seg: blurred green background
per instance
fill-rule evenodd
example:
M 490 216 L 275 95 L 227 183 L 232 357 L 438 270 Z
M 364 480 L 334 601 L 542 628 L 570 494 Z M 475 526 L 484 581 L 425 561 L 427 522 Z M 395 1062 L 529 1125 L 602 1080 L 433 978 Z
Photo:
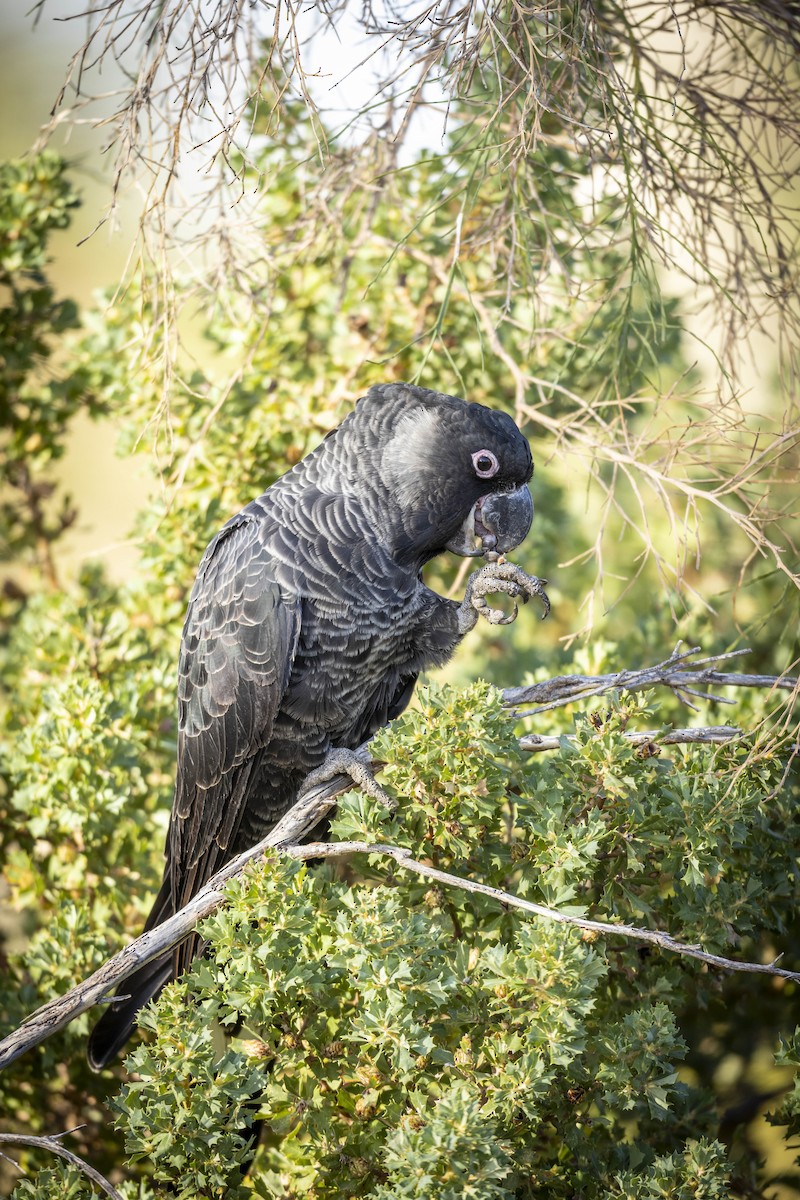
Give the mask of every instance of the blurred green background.
M 93 422 L 79 415 L 69 439 L 69 449 L 57 467 L 59 482 L 73 497 L 81 515 L 56 552 L 68 574 L 73 575 L 89 557 L 100 557 L 115 577 L 127 574 L 138 557 L 129 539 L 132 513 L 143 503 L 151 486 L 136 460 L 116 454 L 117 432 L 112 422 Z M 48 272 L 58 295 L 89 305 L 97 292 L 115 288 L 122 276 L 136 236 L 138 210 L 134 197 L 123 198 L 114 225 L 107 223 L 92 233 L 107 211 L 111 163 L 104 151 L 103 131 L 79 126 L 55 135 L 53 145 L 70 161 L 70 175 L 84 202 L 68 229 L 53 232 L 50 244 L 52 262 Z M 47 2 L 36 25 L 26 5 L 3 4 L 0 14 L 0 155 L 3 159 L 23 156 L 34 146 L 56 100 L 67 63 L 77 41 L 80 22 L 63 23 L 65 15 L 76 10 L 64 0 Z M 106 73 L 109 84 L 115 73 L 110 68 Z

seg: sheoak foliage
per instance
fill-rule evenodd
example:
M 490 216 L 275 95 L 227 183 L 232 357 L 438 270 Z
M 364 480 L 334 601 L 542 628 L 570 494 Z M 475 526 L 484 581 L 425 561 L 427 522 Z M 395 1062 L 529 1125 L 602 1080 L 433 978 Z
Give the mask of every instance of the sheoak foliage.
M 70 1143 L 107 1174 L 127 1164 L 126 1196 L 456 1198 L 760 1196 L 767 1182 L 744 1130 L 723 1140 L 708 1058 L 739 1046 L 740 1031 L 772 1048 L 782 1030 L 781 1062 L 797 1068 L 793 986 L 725 978 L 692 961 L 611 938 L 601 940 L 502 908 L 489 898 L 428 883 L 378 855 L 337 865 L 305 866 L 275 856 L 229 887 L 229 902 L 202 925 L 208 953 L 141 1015 L 146 1036 L 119 1071 L 94 1078 L 83 1061 L 88 1015 L 0 1075 L 0 1103 L 8 1128 L 53 1133 L 88 1122 Z M 4 1026 L 15 1027 L 32 1008 L 78 982 L 139 929 L 158 879 L 175 756 L 174 659 L 188 589 L 205 543 L 227 516 L 305 453 L 373 381 L 423 372 L 440 387 L 500 406 L 511 390 L 506 368 L 484 343 L 468 298 L 491 281 L 491 262 L 472 257 L 449 288 L 417 257 L 368 244 L 343 271 L 319 242 L 302 259 L 289 250 L 268 298 L 269 326 L 238 321 L 233 297 L 204 331 L 217 356 L 175 374 L 163 439 L 139 436 L 161 400 L 161 379 L 140 350 L 148 316 L 132 292 L 78 322 L 40 279 L 47 237 L 76 201 L 61 162 L 50 157 L 6 168 L 0 212 L 6 306 L 0 327 L 10 455 L 27 465 L 9 495 L 9 556 L 28 566 L 2 598 L 3 745 L 0 839 L 7 904 L 18 915 L 3 988 Z M 756 957 L 780 946 L 796 957 L 797 827 L 795 790 L 778 755 L 748 756 L 748 746 L 641 755 L 622 734 L 678 720 L 678 705 L 659 696 L 601 700 L 538 719 L 536 730 L 565 734 L 559 752 L 529 756 L 519 749 L 515 719 L 485 678 L 514 683 L 565 669 L 553 635 L 524 612 L 514 628 L 477 630 L 450 681 L 421 688 L 417 705 L 375 741 L 399 809 L 391 818 L 356 791 L 341 799 L 331 837 L 401 845 L 441 868 L 571 912 L 657 927 L 721 953 Z M 140 569 L 122 584 L 94 565 L 65 587 L 53 551 L 65 529 L 50 478 L 75 410 L 112 416 L 126 450 L 146 455 L 168 484 L 133 521 L 141 547 Z M 592 545 L 591 531 L 569 519 L 574 487 L 550 467 L 535 484 L 539 516 L 521 564 L 541 573 Z M 574 658 L 569 670 L 613 670 L 653 656 L 675 635 L 646 578 L 626 610 L 649 613 L 634 630 L 622 610 L 622 647 L 598 642 Z M 432 161 L 407 182 L 402 216 L 384 212 L 387 245 L 417 211 L 425 255 L 446 261 L 448 216 L 430 207 L 439 183 Z M 87 1197 L 92 1188 L 73 1168 L 31 1156 L 15 1197 Z M 265 237 L 300 219 L 304 193 L 300 164 L 269 195 Z M 578 358 L 556 368 L 572 384 L 603 367 L 607 330 L 599 323 Z M 524 312 L 502 327 L 508 353 L 529 353 Z M 737 709 L 739 722 L 753 727 L 766 712 L 764 699 L 751 695 Z M 29 305 L 28 343 L 14 336 L 14 310 L 31 293 Z M 262 1138 L 250 1175 L 242 1176 L 256 1123 Z M 674 370 L 675 338 L 660 342 L 664 371 Z M 589 575 L 584 563 L 560 587 L 578 592 Z M 719 638 L 690 610 L 684 629 Z M 220 382 L 227 356 L 240 365 L 230 389 Z M 760 594 L 765 609 L 774 603 L 775 584 L 767 578 Z M 35 184 L 37 223 L 21 207 Z M 446 588 L 450 566 L 437 564 L 431 580 Z M 554 631 L 570 631 L 567 598 Z M 713 563 L 721 579 L 731 567 L 723 551 Z M 377 344 L 393 355 L 390 361 L 368 361 Z M 798 1122 L 796 1096 L 782 1118 Z

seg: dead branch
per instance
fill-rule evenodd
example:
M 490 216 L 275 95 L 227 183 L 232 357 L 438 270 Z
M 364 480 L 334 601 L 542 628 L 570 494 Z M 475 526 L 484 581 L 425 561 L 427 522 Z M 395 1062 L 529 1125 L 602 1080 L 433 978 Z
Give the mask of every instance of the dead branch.
M 634 692 L 657 686 L 667 686 L 690 708 L 696 709 L 689 696 L 725 703 L 735 703 L 730 698 L 698 689 L 712 687 L 754 687 L 796 692 L 800 686 L 798 678 L 787 675 L 773 676 L 739 674 L 714 670 L 709 664 L 718 664 L 749 653 L 745 648 L 699 659 L 693 657 L 702 652 L 698 646 L 681 653 L 676 649 L 668 659 L 649 667 L 598 676 L 573 675 L 556 677 L 538 684 L 506 689 L 502 693 L 504 705 L 514 708 L 525 707 L 525 715 L 530 716 L 614 690 Z M 538 706 L 528 710 L 527 705 Z
M 21 1146 L 28 1146 L 45 1150 L 61 1157 L 80 1171 L 103 1192 L 113 1200 L 123 1200 L 121 1194 L 94 1168 L 73 1152 L 65 1148 L 58 1139 L 66 1136 L 76 1130 L 70 1130 L 54 1136 L 41 1136 L 0 1132 L 0 1145 Z
M 699 946 L 684 943 L 661 931 L 583 918 L 528 901 L 511 893 L 437 869 L 427 863 L 414 859 L 410 850 L 395 846 L 357 842 L 334 843 L 314 843 L 284 848 L 284 852 L 294 859 L 302 859 L 322 857 L 331 858 L 360 853 L 388 856 L 394 859 L 403 868 L 446 885 L 489 897 L 504 905 L 526 911 L 550 921 L 573 926 L 591 933 L 611 935 L 648 942 L 670 952 L 695 958 L 719 969 L 774 975 L 800 982 L 800 972 L 788 971 L 777 966 L 778 959 L 766 964 L 737 961 L 708 953 Z
M 711 726 L 668 730 L 630 731 L 623 732 L 622 736 L 636 745 L 664 745 L 693 744 L 720 745 L 743 736 L 742 730 L 734 726 Z M 529 752 L 548 751 L 558 749 L 564 740 L 563 736 L 546 736 L 535 734 L 528 734 L 519 739 L 520 749 Z M 573 740 L 572 735 L 566 735 L 566 740 Z

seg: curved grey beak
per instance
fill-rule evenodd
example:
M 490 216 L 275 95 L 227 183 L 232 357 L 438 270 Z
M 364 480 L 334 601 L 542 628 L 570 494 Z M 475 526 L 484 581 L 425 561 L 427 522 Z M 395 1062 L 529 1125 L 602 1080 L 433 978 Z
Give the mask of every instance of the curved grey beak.
M 489 553 L 502 554 L 514 548 L 524 540 L 531 527 L 534 509 L 531 494 L 527 485 L 522 485 L 511 491 L 494 493 L 480 498 L 473 507 L 456 535 L 446 546 L 447 550 L 465 557 L 473 557 Z

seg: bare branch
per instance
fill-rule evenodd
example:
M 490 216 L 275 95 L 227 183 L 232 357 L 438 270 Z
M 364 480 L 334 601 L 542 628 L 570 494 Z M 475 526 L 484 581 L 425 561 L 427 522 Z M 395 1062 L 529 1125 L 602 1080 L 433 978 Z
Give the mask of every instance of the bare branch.
M 733 726 L 713 726 L 675 729 L 666 732 L 658 730 L 642 731 L 626 731 L 621 736 L 637 745 L 655 746 L 699 743 L 697 744 L 720 745 L 743 736 L 742 730 Z M 534 752 L 554 750 L 559 749 L 565 737 L 528 734 L 519 739 L 520 748 L 525 751 Z M 566 735 L 566 740 L 573 740 L 571 735 Z
M 113 1200 L 123 1200 L 121 1194 L 94 1168 L 77 1155 L 64 1147 L 57 1138 L 66 1136 L 71 1130 L 56 1136 L 41 1136 L 0 1132 L 0 1145 L 27 1146 L 45 1150 L 62 1158 L 79 1170 L 106 1195 Z
M 357 853 L 376 854 L 392 857 L 403 868 L 446 885 L 489 897 L 506 906 L 523 910 L 553 922 L 569 925 L 597 934 L 612 935 L 648 942 L 670 952 L 694 958 L 721 969 L 772 975 L 800 982 L 800 972 L 788 971 L 776 965 L 778 960 L 765 964 L 737 961 L 708 953 L 699 946 L 684 943 L 660 931 L 579 917 L 528 901 L 511 893 L 437 869 L 412 857 L 411 851 L 401 847 L 356 842 L 334 844 L 318 843 L 283 848 L 284 852 L 296 859 L 323 857 L 337 857 Z
M 533 715 L 611 691 L 637 691 L 663 685 L 673 690 L 682 700 L 687 693 L 722 702 L 731 702 L 727 697 L 694 691 L 698 686 L 733 687 L 755 687 L 795 693 L 800 689 L 800 679 L 787 675 L 773 676 L 741 674 L 717 671 L 705 664 L 720 663 L 750 652 L 744 649 L 728 652 L 690 662 L 694 655 L 701 653 L 700 647 L 681 653 L 675 652 L 669 659 L 649 667 L 598 676 L 573 675 L 556 677 L 538 684 L 506 689 L 502 693 L 504 703 L 510 707 L 526 706 L 526 715 Z M 537 705 L 532 709 L 527 709 L 527 705 Z

